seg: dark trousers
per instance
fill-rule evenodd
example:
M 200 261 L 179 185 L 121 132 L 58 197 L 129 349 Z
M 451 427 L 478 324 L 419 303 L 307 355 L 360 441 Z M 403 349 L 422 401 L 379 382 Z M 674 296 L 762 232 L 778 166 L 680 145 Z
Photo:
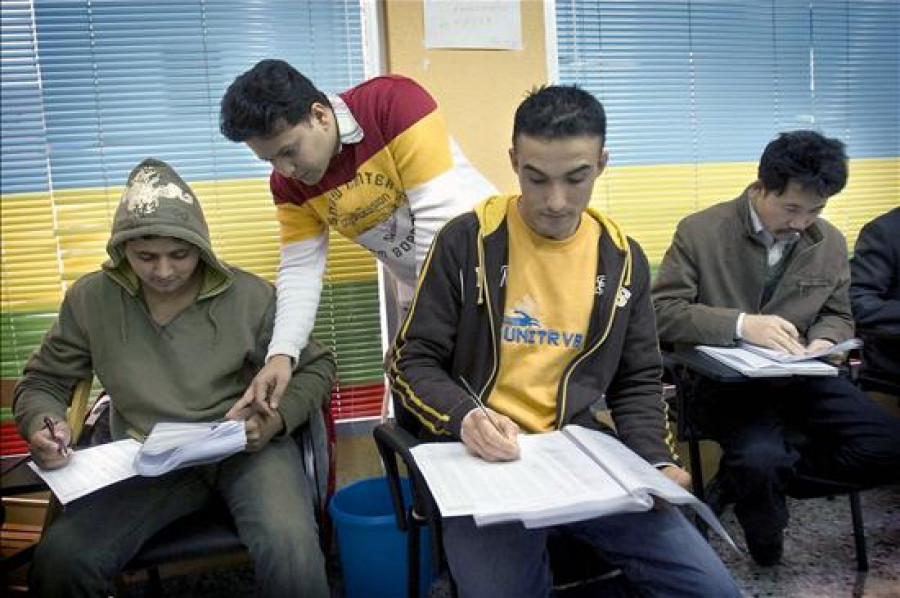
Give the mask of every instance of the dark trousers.
M 704 436 L 716 440 L 724 450 L 719 470 L 736 496 L 735 511 L 746 535 L 760 539 L 769 538 L 787 525 L 788 515 L 785 496 L 806 497 L 824 495 L 880 485 L 900 479 L 900 421 L 874 403 L 845 376 L 755 380 L 736 384 L 716 383 L 707 379 L 693 380 L 691 416 Z

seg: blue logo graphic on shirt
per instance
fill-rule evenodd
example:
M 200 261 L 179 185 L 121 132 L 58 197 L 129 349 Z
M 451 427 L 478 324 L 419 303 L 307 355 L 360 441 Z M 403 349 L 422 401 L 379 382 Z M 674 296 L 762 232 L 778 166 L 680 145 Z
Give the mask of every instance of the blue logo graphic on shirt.
M 512 310 L 512 314 L 504 316 L 502 328 L 502 341 L 519 344 L 559 346 L 574 349 L 580 349 L 584 340 L 582 333 L 572 333 L 543 327 L 538 319 L 521 310 Z
M 504 316 L 504 323 L 511 326 L 528 327 L 540 327 L 540 324 L 539 320 L 520 310 L 513 310 L 513 316 Z

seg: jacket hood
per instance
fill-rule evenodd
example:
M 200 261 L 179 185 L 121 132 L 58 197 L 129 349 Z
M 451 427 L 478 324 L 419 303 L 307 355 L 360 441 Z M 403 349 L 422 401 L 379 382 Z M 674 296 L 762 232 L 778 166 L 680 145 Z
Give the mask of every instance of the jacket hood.
M 218 294 L 230 285 L 234 275 L 230 268 L 218 259 L 212 249 L 207 224 L 198 199 L 191 189 L 168 164 L 153 158 L 147 158 L 134 168 L 130 174 L 114 217 L 111 236 L 107 244 L 107 252 L 110 257 L 102 266 L 106 274 L 133 295 L 138 293 L 140 285 L 125 256 L 125 245 L 128 240 L 149 236 L 160 236 L 177 238 L 198 247 L 202 262 L 207 266 L 199 299 Z

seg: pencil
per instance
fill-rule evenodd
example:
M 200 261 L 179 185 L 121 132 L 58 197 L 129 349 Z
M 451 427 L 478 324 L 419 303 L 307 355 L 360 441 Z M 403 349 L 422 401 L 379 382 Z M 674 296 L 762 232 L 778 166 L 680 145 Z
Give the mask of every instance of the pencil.
M 499 426 L 495 420 L 491 417 L 485 406 L 469 384 L 461 375 L 459 378 L 467 392 L 497 431 L 504 439 L 508 438 L 507 436 Z

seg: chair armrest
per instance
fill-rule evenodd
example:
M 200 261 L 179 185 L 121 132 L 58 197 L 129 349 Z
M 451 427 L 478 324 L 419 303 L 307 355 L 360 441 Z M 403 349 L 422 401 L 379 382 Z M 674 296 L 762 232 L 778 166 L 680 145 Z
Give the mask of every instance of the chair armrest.
M 307 421 L 297 428 L 292 434 L 300 449 L 304 472 L 311 491 L 314 510 L 320 525 L 324 524 L 327 513 L 327 504 L 331 496 L 333 488 L 333 448 L 329 431 L 330 413 L 327 406 L 311 413 Z
M 373 431 L 373 436 L 379 451 L 385 469 L 398 529 L 405 532 L 408 528 L 407 514 L 403 504 L 403 499 L 400 481 L 400 473 L 398 465 L 398 459 L 402 461 L 412 477 L 422 478 L 410 450 L 420 442 L 417 438 L 394 422 L 390 421 L 379 425 Z M 417 485 L 412 479 L 414 494 L 414 505 L 419 501 L 416 500 L 418 493 L 414 491 Z
M 394 421 L 390 421 L 376 427 L 373 431 L 373 435 L 384 464 L 390 489 L 398 528 L 404 532 L 410 523 L 408 517 L 415 517 L 431 524 L 439 522 L 441 517 L 433 497 L 421 472 L 410 450 L 422 441 Z M 398 464 L 398 460 L 403 462 L 409 475 L 413 501 L 409 513 L 404 509 Z
M 376 427 L 373 431 L 373 436 L 384 464 L 398 529 L 403 532 L 411 531 L 417 533 L 417 528 L 425 524 L 431 529 L 432 561 L 434 571 L 441 570 L 443 559 L 443 548 L 441 516 L 433 497 L 421 472 L 410 450 L 421 442 L 418 438 L 395 421 L 390 421 Z M 409 476 L 413 499 L 412 505 L 407 511 L 404 507 L 398 460 L 403 461 Z

